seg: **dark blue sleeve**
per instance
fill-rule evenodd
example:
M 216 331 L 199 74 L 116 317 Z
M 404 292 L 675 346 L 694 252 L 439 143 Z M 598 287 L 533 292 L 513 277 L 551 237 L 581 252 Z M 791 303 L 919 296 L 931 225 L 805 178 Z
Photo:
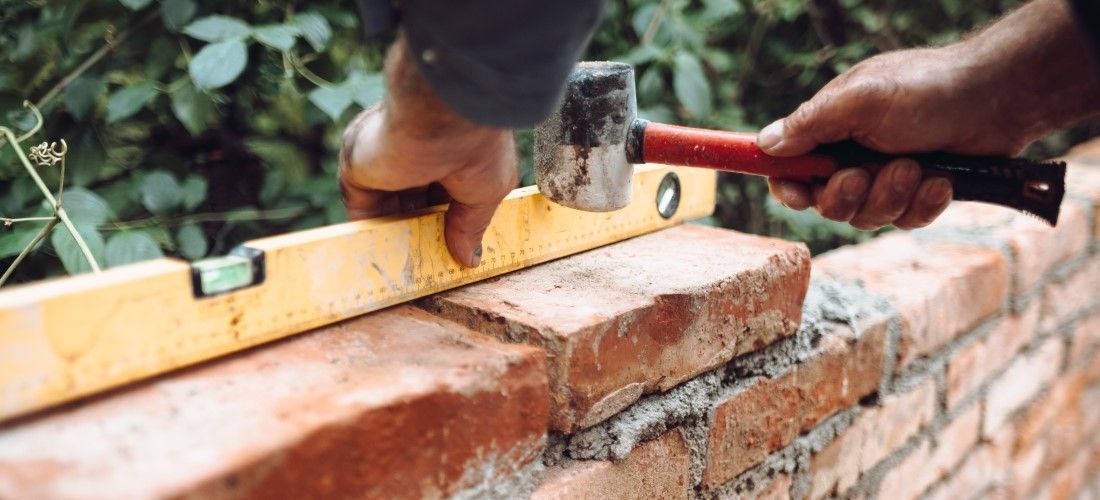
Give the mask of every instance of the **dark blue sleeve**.
M 403 0 L 389 11 L 404 32 L 411 52 L 422 74 L 436 93 L 465 118 L 481 124 L 505 128 L 531 127 L 548 116 L 561 98 L 566 77 L 583 52 L 603 13 L 603 0 L 450 0 Z M 385 16 L 386 6 L 394 5 L 386 0 L 360 0 L 360 7 L 365 13 L 373 8 L 377 16 Z
M 1069 0 L 1082 33 L 1090 40 L 1094 54 L 1100 55 L 1100 0 Z

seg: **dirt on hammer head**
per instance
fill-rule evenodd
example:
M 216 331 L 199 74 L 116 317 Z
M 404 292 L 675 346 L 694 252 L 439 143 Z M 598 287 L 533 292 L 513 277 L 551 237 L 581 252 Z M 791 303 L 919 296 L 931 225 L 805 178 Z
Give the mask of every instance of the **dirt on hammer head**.
M 542 193 L 555 202 L 571 208 L 597 212 L 617 210 L 630 204 L 633 168 L 626 158 L 625 144 L 628 133 L 637 118 L 633 69 L 628 64 L 611 62 L 585 62 L 579 64 L 570 75 L 562 105 L 553 115 L 535 129 L 535 163 L 537 183 Z

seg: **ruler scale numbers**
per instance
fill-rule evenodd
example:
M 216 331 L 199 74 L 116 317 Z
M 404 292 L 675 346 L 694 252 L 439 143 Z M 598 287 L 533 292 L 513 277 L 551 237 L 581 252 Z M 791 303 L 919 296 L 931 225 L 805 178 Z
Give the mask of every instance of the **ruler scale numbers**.
M 13 417 L 400 303 L 667 227 L 688 219 L 713 213 L 716 177 L 712 170 L 643 166 L 635 172 L 632 204 L 618 211 L 603 213 L 581 212 L 554 204 L 531 187 L 514 190 L 503 202 L 484 238 L 482 267 L 465 270 L 450 257 L 443 240 L 443 207 L 435 207 L 407 214 L 324 227 L 250 241 L 227 257 L 217 257 L 192 264 L 172 259 L 159 259 L 105 271 L 0 290 L 0 419 Z

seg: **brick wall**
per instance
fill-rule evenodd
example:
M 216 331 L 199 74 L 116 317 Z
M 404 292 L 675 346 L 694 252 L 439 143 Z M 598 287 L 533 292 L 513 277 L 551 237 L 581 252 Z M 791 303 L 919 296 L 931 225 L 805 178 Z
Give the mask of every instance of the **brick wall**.
M 1100 193 L 1100 144 L 1074 151 L 1069 195 L 1057 230 L 997 207 L 958 203 L 926 230 L 891 234 L 812 259 L 803 245 L 697 226 L 676 227 L 329 327 L 0 426 L 0 497 L 5 498 L 605 498 L 1025 498 L 1073 498 L 1100 494 Z

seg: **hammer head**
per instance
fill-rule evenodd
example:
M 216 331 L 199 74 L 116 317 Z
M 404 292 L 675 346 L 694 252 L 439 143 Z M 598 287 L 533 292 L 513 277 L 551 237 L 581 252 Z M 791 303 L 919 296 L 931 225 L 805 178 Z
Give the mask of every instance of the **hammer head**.
M 630 130 L 635 124 L 637 111 L 633 68 L 628 64 L 612 62 L 581 62 L 569 77 L 562 106 L 535 130 L 535 165 L 538 187 L 545 196 L 562 205 L 580 210 L 602 212 L 623 208 L 630 203 L 633 168 L 627 157 L 626 149 Z

